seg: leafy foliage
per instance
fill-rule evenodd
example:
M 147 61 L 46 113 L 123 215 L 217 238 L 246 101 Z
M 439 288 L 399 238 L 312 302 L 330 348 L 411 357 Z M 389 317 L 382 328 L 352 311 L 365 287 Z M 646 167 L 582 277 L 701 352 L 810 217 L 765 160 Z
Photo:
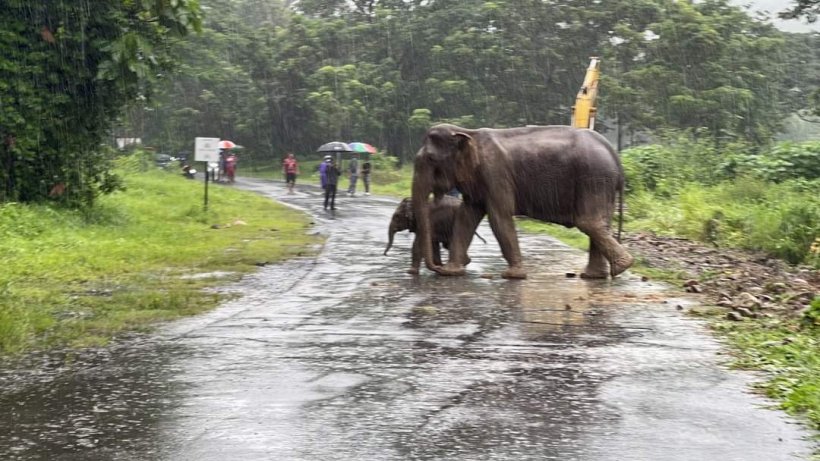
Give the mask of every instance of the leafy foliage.
M 759 155 L 747 156 L 739 159 L 751 173 L 773 182 L 780 182 L 791 179 L 800 179 L 811 180 L 820 179 L 820 142 L 812 142 L 798 143 L 784 142 Z
M 742 143 L 719 147 L 709 138 L 700 138 L 670 131 L 665 135 L 660 136 L 662 144 L 650 144 L 630 148 L 622 152 L 621 157 L 629 181 L 627 187 L 631 190 L 642 189 L 664 197 L 668 197 L 675 194 L 686 185 L 694 182 L 699 184 L 712 185 L 734 177 L 736 173 L 735 158 L 750 150 L 750 147 Z
M 61 200 L 87 204 L 99 192 L 117 188 L 109 174 L 110 156 L 97 148 L 124 105 L 127 109 L 114 131 L 115 136 L 141 138 L 145 143 L 172 154 L 191 151 L 195 136 L 217 136 L 243 144 L 243 164 L 276 164 L 283 152 L 294 151 L 304 158 L 319 145 L 331 140 L 368 142 L 405 161 L 411 158 L 426 127 L 445 120 L 471 127 L 566 123 L 590 55 L 604 58 L 599 124 L 601 131 L 615 130 L 619 146 L 645 142 L 649 132 L 686 132 L 696 140 L 693 169 L 679 172 L 680 179 L 706 174 L 712 183 L 737 165 L 723 153 L 743 142 L 746 155 L 768 147 L 786 114 L 807 107 L 818 84 L 818 38 L 808 34 L 784 34 L 724 1 L 680 2 L 669 0 L 612 0 L 590 8 L 588 0 L 420 2 L 375 1 L 286 3 L 264 0 L 202 0 L 202 34 L 175 39 L 201 23 L 197 0 L 59 1 L 29 9 L 18 0 L 0 14 L 11 25 L 0 34 L 0 49 L 11 51 L 0 58 L 0 84 L 15 90 L 0 93 L 2 112 L 0 159 L 8 165 L 2 201 L 41 199 L 51 194 Z M 177 67 L 172 75 L 168 69 L 171 59 Z
M 748 154 L 749 148 L 740 144 L 719 152 L 706 142 L 679 137 L 669 139 L 666 146 L 655 145 L 641 146 L 623 151 L 622 157 L 630 193 L 628 199 L 628 218 L 633 228 L 652 229 L 663 234 L 682 236 L 722 246 L 761 250 L 794 264 L 806 263 L 818 266 L 818 261 L 812 250 L 812 246 L 820 234 L 820 185 L 817 175 L 818 162 L 817 143 L 780 143 L 769 150 L 755 155 Z
M 155 75 L 168 67 L 169 57 L 166 41 L 168 37 L 181 35 L 199 25 L 198 0 L 96 0 L 37 2 L 6 0 L 0 10 L 0 88 L 0 179 L 0 201 L 38 201 L 50 198 L 74 205 L 89 205 L 101 193 L 111 192 L 119 186 L 112 173 L 111 152 L 101 147 L 114 120 L 126 103 L 146 94 Z
M 814 298 L 808 309 L 804 312 L 803 317 L 803 323 L 809 328 L 820 328 L 820 296 Z M 820 242 L 817 243 L 820 245 Z
M 787 19 L 795 19 L 804 16 L 808 22 L 815 22 L 820 14 L 820 0 L 794 0 L 791 8 L 780 13 L 780 17 Z
M 256 0 L 206 0 L 204 34 L 185 39 L 179 72 L 151 103 L 129 115 L 124 129 L 165 150 L 189 150 L 193 137 L 207 135 L 229 138 L 247 147 L 243 154 L 255 163 L 275 163 L 282 152 L 295 151 L 303 157 L 328 140 L 366 141 L 407 162 L 415 152 L 422 132 L 433 123 L 447 121 L 472 127 L 565 124 L 590 56 L 603 56 L 600 129 L 616 129 L 620 145 L 640 142 L 649 130 L 686 129 L 717 147 L 740 141 L 765 147 L 779 130 L 784 114 L 805 107 L 818 79 L 809 70 L 818 64 L 817 39 L 805 34 L 786 35 L 722 0 L 695 3 L 666 0 L 612 0 L 590 8 L 587 0 L 542 1 L 524 0 L 441 2 L 301 2 L 292 10 L 279 3 Z

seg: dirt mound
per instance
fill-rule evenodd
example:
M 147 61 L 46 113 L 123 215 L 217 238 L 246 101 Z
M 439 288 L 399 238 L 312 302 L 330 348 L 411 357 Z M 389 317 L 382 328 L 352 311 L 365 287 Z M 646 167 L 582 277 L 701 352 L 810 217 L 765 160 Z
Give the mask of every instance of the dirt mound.
M 730 308 L 729 317 L 738 320 L 745 317 L 800 314 L 820 291 L 820 271 L 804 267 L 792 267 L 780 260 L 769 257 L 763 254 L 718 248 L 680 238 L 662 237 L 646 233 L 624 235 L 623 242 L 628 249 L 648 267 L 678 272 L 681 278 L 686 280 L 681 289 L 693 293 L 704 293 L 704 303 Z

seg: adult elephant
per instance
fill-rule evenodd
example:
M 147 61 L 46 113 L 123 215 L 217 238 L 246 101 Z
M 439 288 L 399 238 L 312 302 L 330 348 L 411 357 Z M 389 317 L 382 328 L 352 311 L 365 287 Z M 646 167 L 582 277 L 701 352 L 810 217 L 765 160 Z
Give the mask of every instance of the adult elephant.
M 526 278 L 513 217 L 520 215 L 579 229 L 590 237 L 589 259 L 582 276 L 589 278 L 603 278 L 620 274 L 632 265 L 633 257 L 611 236 L 610 225 L 618 195 L 623 195 L 624 181 L 623 170 L 616 152 L 603 136 L 591 130 L 559 126 L 533 126 L 505 129 L 466 129 L 445 123 L 430 128 L 415 159 L 412 193 L 413 206 L 418 225 L 417 239 L 421 239 L 423 257 L 428 268 L 443 275 L 463 275 L 472 236 L 481 220 L 486 215 L 508 265 L 501 277 L 508 278 Z M 429 212 L 425 206 L 431 193 L 438 197 L 454 187 L 461 191 L 464 201 L 456 217 L 449 252 L 449 261 L 443 265 L 435 265 L 432 249 Z

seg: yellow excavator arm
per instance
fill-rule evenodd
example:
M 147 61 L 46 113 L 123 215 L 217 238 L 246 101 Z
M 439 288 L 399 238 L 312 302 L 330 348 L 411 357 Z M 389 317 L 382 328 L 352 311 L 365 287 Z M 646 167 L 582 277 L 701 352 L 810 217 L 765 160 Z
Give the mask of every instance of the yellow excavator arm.
M 577 95 L 575 104 L 572 109 L 572 115 L 571 124 L 573 127 L 594 129 L 596 112 L 597 110 L 596 101 L 598 90 L 598 83 L 600 72 L 600 59 L 597 57 L 590 57 L 591 61 L 586 73 L 582 86 Z

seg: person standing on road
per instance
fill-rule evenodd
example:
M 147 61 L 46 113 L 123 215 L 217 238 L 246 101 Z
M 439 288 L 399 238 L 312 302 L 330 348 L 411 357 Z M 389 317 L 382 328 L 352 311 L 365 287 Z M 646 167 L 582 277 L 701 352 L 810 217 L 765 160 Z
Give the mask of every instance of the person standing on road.
M 325 155 L 324 160 L 319 164 L 320 184 L 323 190 L 325 189 L 327 184 L 327 169 L 329 165 L 331 157 L 330 155 Z
M 368 161 L 364 161 L 362 168 L 362 178 L 365 189 L 365 194 L 366 196 L 370 195 L 370 183 L 371 163 Z
M 293 153 L 288 153 L 287 157 L 283 162 L 283 173 L 286 179 L 286 183 L 288 188 L 288 193 L 293 195 L 293 189 L 295 185 L 296 177 L 299 173 L 299 169 L 298 164 L 295 158 Z
M 350 185 L 347 191 L 348 195 L 354 196 L 356 189 L 356 185 L 359 173 L 358 154 L 354 153 L 351 160 L 348 168 L 349 172 Z
M 225 173 L 227 177 L 228 182 L 232 184 L 235 182 L 235 175 L 237 162 L 237 158 L 235 154 L 229 153 L 225 160 Z
M 338 179 L 341 174 L 340 170 L 337 167 L 334 160 L 331 158 L 326 160 L 327 166 L 325 171 L 326 179 L 324 205 L 324 209 L 327 210 L 329 204 L 331 210 L 335 210 L 335 201 Z

